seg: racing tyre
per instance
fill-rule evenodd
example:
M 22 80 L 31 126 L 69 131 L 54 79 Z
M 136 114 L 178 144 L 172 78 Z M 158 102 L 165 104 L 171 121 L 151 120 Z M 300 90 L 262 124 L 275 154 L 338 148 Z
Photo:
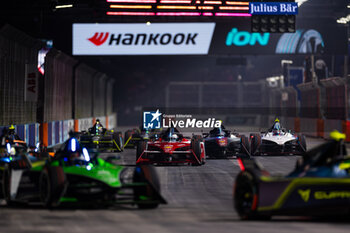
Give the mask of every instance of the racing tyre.
M 307 149 L 305 136 L 302 134 L 297 134 L 298 140 L 298 142 L 301 148 L 301 152 L 306 152 Z
M 138 160 L 142 154 L 146 149 L 147 143 L 147 141 L 141 141 L 137 144 L 136 155 L 136 161 L 138 161 Z
M 45 207 L 49 208 L 56 207 L 59 205 L 60 198 L 62 197 L 65 191 L 66 187 L 66 179 L 65 174 L 62 167 L 58 166 L 56 167 L 46 166 L 43 170 L 40 175 L 39 184 L 40 197 L 41 201 Z
M 113 148 L 115 148 L 115 151 L 118 152 L 122 152 L 123 150 L 123 142 L 122 133 L 120 132 L 115 132 L 117 133 L 113 133 L 113 144 Z M 114 144 L 115 142 L 117 145 Z
M 257 151 L 260 144 L 261 138 L 262 137 L 258 134 L 250 134 L 251 143 L 250 152 L 251 155 L 258 155 Z
M 202 152 L 201 145 L 201 141 L 203 141 L 199 138 L 195 139 L 193 139 L 191 144 L 192 150 L 199 162 L 195 163 L 192 163 L 193 166 L 197 166 L 204 165 L 205 163 L 205 158 L 201 158 L 201 150 Z
M 124 135 L 124 137 L 125 143 L 129 143 L 130 141 L 131 139 L 132 141 L 132 134 L 133 134 L 132 130 L 127 130 Z M 128 144 L 125 144 L 124 147 L 128 147 L 128 148 L 133 146 L 128 146 Z
M 236 179 L 233 192 L 234 193 L 234 197 L 233 201 L 234 207 L 242 220 L 260 220 L 267 219 L 271 216 L 263 216 L 259 215 L 257 211 L 258 203 L 258 195 L 259 193 L 257 179 L 253 173 L 247 170 L 240 172 Z
M 137 203 L 138 209 L 152 209 L 157 208 L 160 203 L 160 182 L 158 176 L 154 167 L 150 165 L 142 165 L 136 167 L 134 173 L 133 182 L 138 183 L 146 183 L 146 186 L 136 186 L 134 189 L 134 199 Z M 142 203 L 143 200 L 146 203 Z
M 241 149 L 240 154 L 244 156 L 249 158 L 250 156 L 250 148 L 251 150 L 248 138 L 244 135 L 240 135 L 241 141 Z

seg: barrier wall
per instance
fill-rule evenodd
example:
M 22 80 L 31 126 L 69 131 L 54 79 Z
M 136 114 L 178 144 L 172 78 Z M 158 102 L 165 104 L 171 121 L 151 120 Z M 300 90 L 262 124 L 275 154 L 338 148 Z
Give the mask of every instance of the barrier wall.
M 108 116 L 103 116 L 95 118 L 87 118 L 75 120 L 72 119 L 68 120 L 58 121 L 54 121 L 46 123 L 38 124 L 38 123 L 18 125 L 15 126 L 16 132 L 19 136 L 21 138 L 27 142 L 29 146 L 33 147 L 39 142 L 43 142 L 46 146 L 50 147 L 62 143 L 68 139 L 70 131 L 79 131 L 88 130 L 94 123 L 97 118 L 101 121 L 102 125 L 103 125 L 108 129 L 114 129 L 116 126 L 116 114 L 112 114 Z M 3 129 L 9 126 L 0 126 L 0 135 Z M 78 130 L 74 129 L 78 126 Z
M 322 80 L 321 79 L 321 84 L 324 86 L 325 90 L 325 99 L 324 114 L 325 118 L 330 119 L 338 119 L 345 120 L 347 116 L 347 87 L 345 79 L 337 77 L 332 77 L 334 78 L 330 78 Z
M 281 115 L 285 117 L 297 117 L 298 115 L 298 110 L 297 95 L 297 91 L 292 87 L 286 87 L 281 90 L 281 107 L 282 105 L 281 111 Z
M 44 67 L 40 67 L 40 71 L 45 75 L 40 74 L 38 70 L 38 51 L 44 47 L 43 43 L 10 26 L 6 25 L 0 29 L 0 130 L 11 124 L 16 125 L 16 130 L 19 136 L 32 146 L 40 141 L 49 147 L 62 142 L 68 138 L 70 130 L 87 130 L 95 121 L 94 116 L 99 116 L 102 124 L 116 127 L 116 116 L 113 112 L 113 89 L 114 81 L 108 78 L 105 74 L 101 73 L 82 63 L 78 65 L 78 61 L 60 51 L 53 48 L 46 54 Z
M 98 72 L 85 64 L 80 64 L 75 71 L 75 80 L 74 103 L 74 118 L 77 119 L 87 118 L 93 116 L 93 100 L 94 96 L 93 95 L 94 91 L 93 86 L 93 81 L 94 75 Z
M 105 115 L 106 113 L 106 98 L 105 100 L 106 94 L 106 85 L 107 77 L 105 74 L 101 73 L 97 73 L 97 75 L 95 75 L 93 82 L 93 94 L 94 98 L 92 99 L 93 107 L 92 116 L 98 116 Z
M 34 81 L 36 75 L 31 73 L 37 69 L 38 57 L 38 51 L 41 47 L 41 43 L 22 32 L 8 25 L 6 25 L 0 29 L 0 107 L 0 125 L 15 124 L 25 124 L 33 122 L 36 122 L 36 118 L 37 104 L 35 99 L 31 99 L 30 101 L 25 101 L 25 84 L 27 75 L 34 75 Z M 37 82 L 33 90 L 34 95 L 37 94 Z
M 68 119 L 72 119 L 72 107 L 73 77 L 74 67 L 78 62 L 69 56 L 55 49 L 51 49 L 46 56 L 45 61 L 45 72 L 43 94 L 43 103 L 44 107 L 43 112 L 43 122 L 48 122 L 61 120 Z
M 315 118 L 317 119 L 321 117 L 320 108 L 320 88 L 317 84 L 309 83 L 305 83 L 297 85 L 300 91 L 301 98 L 300 105 L 300 117 L 305 118 Z
M 114 94 L 115 86 L 114 88 L 115 81 L 112 79 L 108 79 L 106 82 L 106 93 L 105 91 L 106 97 L 105 95 L 106 102 L 105 100 L 106 115 L 111 115 L 113 112 L 113 104 Z

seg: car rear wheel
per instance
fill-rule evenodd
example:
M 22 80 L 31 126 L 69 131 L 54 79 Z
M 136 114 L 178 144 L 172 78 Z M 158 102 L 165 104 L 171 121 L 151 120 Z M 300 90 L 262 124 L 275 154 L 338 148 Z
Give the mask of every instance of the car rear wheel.
M 146 149 L 147 143 L 146 141 L 141 141 L 137 144 L 136 155 L 136 161 L 138 161 L 138 160 L 142 154 Z
M 205 158 L 201 157 L 202 151 L 201 145 L 202 139 L 194 136 L 194 139 L 192 140 L 191 147 L 193 152 L 197 159 L 196 158 L 197 163 L 196 163 L 191 164 L 195 166 L 197 165 L 199 166 L 205 164 Z
M 242 155 L 246 155 L 244 156 L 250 157 L 250 148 L 251 150 L 248 138 L 244 135 L 240 135 L 241 141 L 241 147 L 240 154 Z
M 302 152 L 306 152 L 307 149 L 306 144 L 306 140 L 304 135 L 302 134 L 297 134 L 298 140 L 298 142 L 301 148 Z
M 142 165 L 136 167 L 134 173 L 133 182 L 138 183 L 146 183 L 146 186 L 136 186 L 134 189 L 134 198 L 137 203 L 138 209 L 152 209 L 157 208 L 160 203 L 159 196 L 160 198 L 160 182 L 157 173 L 155 169 L 152 165 Z
M 129 143 L 132 138 L 132 136 L 133 132 L 131 130 L 127 130 L 124 135 L 125 144 L 126 143 Z M 127 144 L 123 146 L 128 147 L 129 147 L 128 144 Z
M 262 137 L 258 134 L 251 134 L 250 136 L 251 144 L 250 151 L 251 155 L 258 155 L 258 148 L 260 144 L 261 138 Z
M 257 179 L 254 174 L 248 171 L 243 171 L 237 176 L 233 191 L 234 195 L 233 201 L 234 207 L 238 213 L 241 219 L 246 220 L 255 220 L 260 219 L 260 220 L 270 217 L 266 216 L 259 215 L 257 211 L 258 203 L 258 192 L 259 192 L 258 188 Z
M 39 185 L 40 197 L 42 203 L 45 207 L 50 208 L 55 207 L 59 205 L 60 198 L 62 197 L 66 187 L 66 179 L 65 174 L 62 167 L 57 166 L 57 167 L 46 166 L 42 171 L 40 175 Z
M 113 133 L 113 148 L 114 148 L 116 152 L 119 152 L 123 151 L 123 142 L 122 133 L 120 132 L 115 132 L 117 133 Z M 114 144 L 116 143 L 117 145 Z

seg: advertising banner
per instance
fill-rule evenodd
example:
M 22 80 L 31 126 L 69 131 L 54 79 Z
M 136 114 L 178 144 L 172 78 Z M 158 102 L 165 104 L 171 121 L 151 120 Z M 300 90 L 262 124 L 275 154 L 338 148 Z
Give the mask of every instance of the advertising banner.
M 346 27 L 344 27 L 332 24 L 309 24 L 307 25 L 299 24 L 295 33 L 250 33 L 250 22 L 242 22 L 236 23 L 217 23 L 209 53 L 218 55 L 222 54 L 239 55 L 256 55 L 289 54 L 347 54 L 347 34 Z
M 24 96 L 24 100 L 27 102 L 37 102 L 38 94 L 38 72 L 37 67 L 33 64 L 26 64 L 25 67 L 25 75 Z
M 154 23 L 150 24 L 142 23 L 128 24 L 73 24 L 73 55 L 185 55 L 189 54 L 200 55 L 204 55 L 208 54 L 209 49 L 215 26 L 215 23 Z
M 237 20 L 230 23 L 154 23 L 150 24 L 140 23 L 110 24 L 73 24 L 73 55 L 209 55 L 247 55 L 314 54 L 342 55 L 347 53 L 347 31 L 346 27 L 332 23 L 316 23 L 318 22 L 298 23 L 296 33 L 252 33 L 250 27 L 250 20 Z

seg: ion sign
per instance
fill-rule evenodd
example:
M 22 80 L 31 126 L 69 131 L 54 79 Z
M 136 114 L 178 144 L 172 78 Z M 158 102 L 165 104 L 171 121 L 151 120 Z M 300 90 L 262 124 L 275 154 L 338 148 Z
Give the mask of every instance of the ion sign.
M 215 23 L 155 23 L 150 25 L 144 24 L 73 24 L 73 55 L 167 55 L 208 54 L 208 52 L 215 26 Z

